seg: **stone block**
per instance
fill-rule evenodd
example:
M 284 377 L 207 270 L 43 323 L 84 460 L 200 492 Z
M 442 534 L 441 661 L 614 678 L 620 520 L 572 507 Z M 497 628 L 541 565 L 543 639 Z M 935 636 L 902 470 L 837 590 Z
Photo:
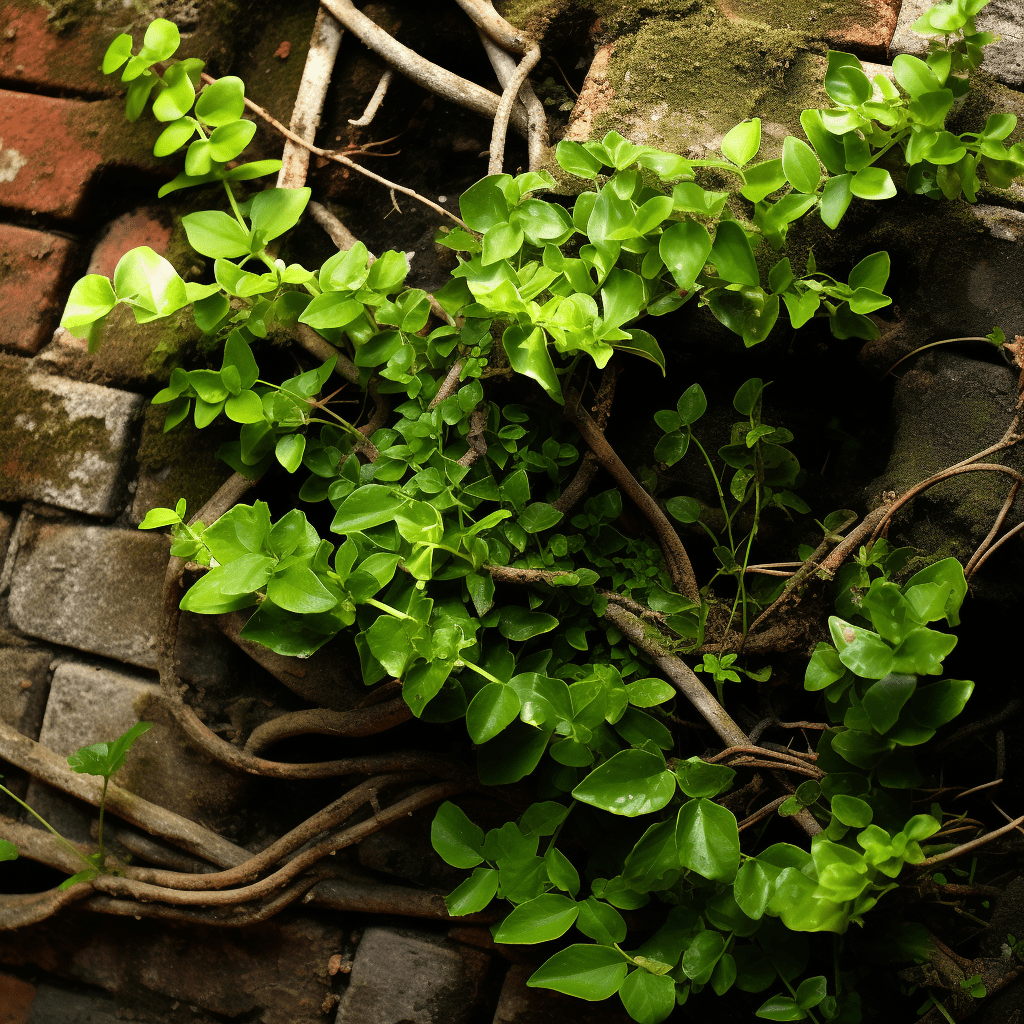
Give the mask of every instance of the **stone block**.
M 528 988 L 526 983 L 535 968 L 515 963 L 507 973 L 492 1024 L 562 1024 L 568 1020 L 576 1024 L 629 1024 L 631 1019 L 616 997 L 595 1003 L 581 1001 L 551 990 Z
M 240 929 L 176 928 L 163 921 L 100 917 L 90 914 L 67 914 L 15 932 L 0 932 L 0 962 L 15 965 L 34 964 L 57 976 L 101 988 L 111 993 L 120 1019 L 212 1024 L 211 1015 L 218 1021 L 249 1021 L 257 1024 L 326 1024 L 324 1001 L 331 996 L 328 963 L 343 945 L 340 928 L 292 911 L 282 918 Z M 53 1018 L 53 1024 L 75 1024 L 75 1017 Z
M 0 501 L 36 500 L 67 509 L 107 517 L 117 514 L 125 484 L 123 469 L 129 454 L 133 423 L 145 400 L 139 395 L 94 385 L 70 381 L 34 372 L 24 360 L 0 356 L 0 392 L 4 397 L 4 414 L 0 419 Z
M 112 740 L 141 720 L 154 722 L 154 727 L 136 742 L 124 767 L 114 776 L 114 782 L 141 797 L 211 828 L 220 818 L 236 809 L 247 781 L 211 762 L 188 744 L 161 700 L 159 683 L 139 674 L 76 661 L 60 663 L 54 673 L 38 742 L 63 757 L 85 745 Z M 84 839 L 94 812 L 33 780 L 27 801 L 49 821 L 51 815 Z
M 354 958 L 349 985 L 338 1007 L 335 1024 L 462 1024 L 470 1020 L 481 995 L 490 957 L 481 950 L 455 947 L 427 933 L 370 926 L 365 931 Z
M 78 221 L 86 219 L 90 187 L 100 168 L 111 166 L 159 173 L 161 168 L 151 150 L 160 126 L 146 119 L 130 125 L 125 121 L 122 99 L 89 102 L 0 90 L 0 205 L 34 216 L 40 214 L 63 220 Z
M 163 579 L 168 558 L 169 538 L 130 530 L 65 524 L 33 518 L 26 525 L 11 576 L 9 615 L 14 627 L 28 635 L 151 669 L 156 667 L 156 647 L 163 602 Z
M 27 646 L 23 647 L 0 647 L 0 720 L 34 739 L 38 738 L 48 693 L 53 652 L 42 648 Z
M 215 456 L 220 444 L 238 437 L 238 427 L 234 424 L 217 423 L 198 431 L 189 419 L 169 433 L 162 431 L 167 406 L 151 406 L 146 409 L 138 455 L 139 476 L 130 518 L 138 524 L 150 509 L 157 507 L 174 507 L 177 499 L 185 497 L 189 515 L 199 511 L 231 474 L 231 468 Z
M 985 57 L 982 68 L 1003 84 L 1018 89 L 1024 86 L 1024 9 L 1018 0 L 993 0 L 975 17 L 978 31 L 993 33 L 1002 38 L 984 48 Z M 891 44 L 891 54 L 906 53 L 922 57 L 927 54 L 929 37 L 913 32 L 911 26 L 934 4 L 929 0 L 904 0 Z
M 849 0 L 836 4 L 823 5 L 815 0 L 717 0 L 719 8 L 726 16 L 762 25 L 791 30 L 822 41 L 830 48 L 867 57 L 884 59 L 895 30 L 900 7 L 900 0 Z
M 800 110 L 829 104 L 822 85 L 826 63 L 824 56 L 810 51 L 806 34 L 788 26 L 788 17 L 778 11 L 771 22 L 760 23 L 710 7 L 698 18 L 679 18 L 666 14 L 643 19 L 639 27 L 599 50 L 572 114 L 565 137 L 573 139 L 598 138 L 612 128 L 631 140 L 695 158 L 704 158 L 717 150 L 725 133 L 739 122 L 754 115 L 762 118 L 762 160 L 780 156 L 784 138 L 790 134 L 800 135 Z
M 0 323 L 0 346 L 27 355 L 34 354 L 48 338 L 52 332 L 62 309 L 64 288 L 77 248 L 73 242 L 59 236 L 3 224 L 0 233 L 0 306 L 5 311 Z

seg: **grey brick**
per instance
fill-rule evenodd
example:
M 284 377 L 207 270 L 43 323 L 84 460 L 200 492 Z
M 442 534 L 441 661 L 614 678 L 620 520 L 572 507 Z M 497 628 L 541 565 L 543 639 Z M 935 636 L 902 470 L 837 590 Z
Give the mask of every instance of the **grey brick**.
M 52 652 L 38 647 L 26 646 L 22 647 L 0 647 L 0 720 L 34 739 L 38 737 L 49 686 Z
M 10 578 L 9 616 L 15 628 L 29 635 L 148 668 L 156 667 L 156 646 L 161 618 L 163 580 L 168 557 L 169 540 L 159 535 L 105 527 L 72 525 L 31 516 L 19 532 L 20 544 Z
M 144 405 L 144 397 L 120 390 L 72 381 L 31 371 L 26 361 L 8 356 L 0 359 L 0 390 L 6 403 L 0 424 L 0 501 L 38 500 L 61 508 L 106 517 L 116 515 L 124 487 L 125 460 L 130 453 L 133 423 Z
M 983 69 L 1005 85 L 1018 88 L 1024 85 L 1024 9 L 1018 0 L 993 0 L 976 16 L 976 24 L 979 31 L 990 32 L 1003 38 L 986 47 Z M 892 56 L 903 53 L 924 57 L 928 51 L 928 37 L 912 31 L 911 27 L 933 4 L 932 0 L 904 0 L 890 47 Z
M 464 1024 L 470 1017 L 480 996 L 490 957 L 481 951 L 449 945 L 429 934 L 371 926 L 365 931 L 354 958 L 349 986 L 338 1008 L 334 1024 Z

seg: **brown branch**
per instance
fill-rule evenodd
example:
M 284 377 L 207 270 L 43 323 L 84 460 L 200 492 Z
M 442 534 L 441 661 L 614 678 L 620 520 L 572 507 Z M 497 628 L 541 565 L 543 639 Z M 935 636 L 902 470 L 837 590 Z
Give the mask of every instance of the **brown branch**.
M 0 930 L 14 930 L 38 923 L 48 918 L 64 907 L 82 900 L 90 895 L 92 891 L 90 884 L 82 883 L 62 892 L 57 888 L 42 893 L 5 895 L 0 895 Z
M 437 392 L 428 405 L 429 411 L 455 393 L 459 385 L 461 373 L 464 365 L 463 360 L 460 358 L 455 360 L 439 387 Z
M 290 120 L 290 130 L 308 142 L 313 143 L 343 33 L 342 29 L 334 17 L 321 7 L 317 13 L 304 68 Z M 305 184 L 309 160 L 309 150 L 289 139 L 285 144 L 277 185 L 280 188 L 300 188 Z
M 402 193 L 411 197 L 439 213 L 453 220 L 468 231 L 468 225 L 446 209 L 411 189 L 383 177 L 343 155 L 332 150 L 326 150 L 312 144 L 293 132 L 272 116 L 263 108 L 245 97 L 245 106 L 269 123 L 286 138 L 315 154 L 348 167 L 388 188 Z M 201 78 L 210 85 L 218 80 L 202 72 Z M 348 0 L 332 0 L 339 4 Z M 329 0 L 320 0 L 325 4 Z
M 226 906 L 265 898 L 310 868 L 324 857 L 351 845 L 423 807 L 463 791 L 466 787 L 461 783 L 445 782 L 426 787 L 375 814 L 370 818 L 334 835 L 330 835 L 302 851 L 276 871 L 259 881 L 235 889 L 219 890 L 172 889 L 131 878 L 106 875 L 96 878 L 92 883 L 96 890 L 114 896 L 128 896 L 146 903 L 155 900 L 182 906 Z M 212 876 L 197 876 L 204 880 Z
M 484 431 L 486 427 L 488 416 L 487 407 L 483 406 L 474 410 L 470 420 L 470 428 L 466 438 L 469 450 L 457 460 L 459 465 L 467 468 L 471 466 L 480 458 L 486 455 L 488 447 L 484 437 Z
M 284 739 L 303 734 L 315 734 L 356 738 L 378 734 L 412 718 L 412 713 L 402 697 L 395 700 L 368 708 L 346 711 L 334 711 L 322 708 L 306 709 L 281 715 L 262 724 L 254 729 L 245 743 L 244 749 L 247 754 L 255 754 Z
M 1020 486 L 1015 480 L 1008 494 L 1001 509 L 988 533 L 964 568 L 965 576 L 968 580 L 983 559 L 986 552 L 991 546 L 1013 505 Z
M 638 482 L 607 441 L 589 414 L 580 404 L 580 394 L 566 395 L 565 414 L 577 428 L 588 446 L 600 462 L 644 514 L 655 530 L 673 583 L 680 593 L 696 604 L 700 603 L 699 588 L 687 553 L 678 535 L 658 504 Z
M 576 474 L 552 506 L 566 515 L 573 509 L 586 492 L 600 465 L 592 451 L 586 451 Z M 618 380 L 622 370 L 621 364 L 613 358 L 605 367 L 596 394 L 592 410 L 597 428 L 603 433 L 607 426 Z
M 957 475 L 970 472 L 998 472 L 1008 475 L 1019 484 L 1024 482 L 1024 475 L 1009 467 L 992 463 L 980 463 L 967 460 L 954 466 L 947 468 L 916 484 L 897 499 L 880 520 L 872 536 L 872 540 L 886 533 L 892 516 L 905 504 L 924 491 L 938 483 Z
M 500 101 L 500 96 L 429 61 L 400 43 L 364 14 L 356 9 L 350 0 L 321 0 L 322 4 L 350 31 L 369 48 L 397 70 L 420 86 L 441 97 L 491 119 L 495 117 Z M 528 130 L 525 115 L 513 112 L 513 125 L 526 137 Z
M 333 214 L 319 202 L 310 201 L 307 206 L 307 210 L 316 223 L 323 228 L 340 251 L 346 251 L 352 248 L 358 241 L 357 237 Z M 368 262 L 372 262 L 376 258 L 368 252 Z
M 738 823 L 738 831 L 742 831 L 774 813 L 789 798 L 788 795 L 777 798 L 761 808 Z

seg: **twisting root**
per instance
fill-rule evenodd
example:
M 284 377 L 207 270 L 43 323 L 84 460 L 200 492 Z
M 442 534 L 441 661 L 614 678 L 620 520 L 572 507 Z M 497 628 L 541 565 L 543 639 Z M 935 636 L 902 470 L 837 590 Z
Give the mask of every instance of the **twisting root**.
M 106 811 L 223 868 L 233 866 L 248 858 L 246 852 L 210 830 L 110 783 L 107 789 Z M 34 777 L 93 806 L 98 806 L 103 786 L 99 778 L 76 773 L 67 764 L 66 760 L 0 721 L 0 757 L 29 773 Z
M 82 883 L 62 892 L 57 888 L 42 893 L 6 895 L 0 896 L 0 930 L 14 930 L 38 923 L 48 918 L 67 905 L 75 903 L 89 896 L 92 890 L 88 884 Z
M 984 560 L 1006 518 L 1013 506 L 1020 486 L 1019 482 L 1015 481 L 1012 486 L 997 517 L 988 533 L 964 568 L 965 577 L 969 579 Z
M 143 902 L 158 901 L 183 906 L 227 906 L 265 898 L 309 869 L 324 857 L 353 844 L 420 808 L 464 790 L 465 784 L 446 782 L 426 787 L 361 822 L 333 835 L 328 836 L 297 854 L 278 870 L 257 882 L 234 889 L 223 890 L 175 889 L 140 881 L 134 878 L 105 875 L 98 877 L 91 882 L 96 890 L 114 896 L 128 896 Z M 204 881 L 217 876 L 195 876 Z
M 392 36 L 355 7 L 350 0 L 321 0 L 322 4 L 350 31 L 368 47 L 405 76 L 429 91 L 491 119 L 497 114 L 500 98 L 494 93 L 427 60 L 395 40 Z M 525 138 L 528 133 L 527 120 L 523 112 L 513 111 L 512 123 Z
M 477 26 L 482 33 L 506 50 L 520 55 L 524 54 L 528 45 L 524 33 L 499 15 L 489 0 L 455 0 Z
M 284 739 L 303 734 L 314 734 L 349 737 L 353 738 L 378 734 L 412 718 L 412 712 L 402 697 L 395 700 L 367 708 L 341 712 L 321 708 L 304 710 L 283 714 L 262 724 L 253 730 L 244 747 L 245 753 L 254 754 Z
M 393 76 L 393 70 L 387 69 L 382 75 L 374 92 L 361 117 L 357 119 L 349 119 L 349 124 L 358 127 L 369 126 L 384 100 Z
M 528 81 L 524 80 L 519 89 L 518 98 L 526 110 L 528 129 L 528 162 L 530 170 L 537 170 L 546 160 L 549 141 L 548 125 L 544 107 Z M 480 38 L 500 84 L 505 91 L 515 73 L 517 65 L 514 59 L 504 50 L 494 43 L 487 34 L 479 30 Z
M 565 414 L 577 428 L 586 443 L 601 464 L 612 476 L 643 513 L 654 529 L 666 561 L 668 572 L 679 592 L 698 605 L 700 601 L 700 593 L 690 559 L 678 535 L 658 504 L 638 482 L 608 442 L 589 414 L 580 403 L 580 394 L 565 395 Z
M 373 804 L 384 788 L 423 780 L 421 773 L 398 773 L 374 777 L 361 783 L 257 854 L 249 856 L 235 867 L 215 873 L 180 872 L 141 867 L 128 867 L 125 872 L 126 877 L 154 885 L 181 890 L 218 889 L 230 886 L 247 884 L 257 878 L 261 872 L 287 859 L 305 844 L 343 823 L 366 803 Z
M 529 73 L 540 59 L 540 47 L 532 43 L 527 51 L 504 87 L 498 109 L 495 115 L 490 146 L 488 174 L 492 175 L 501 173 L 504 160 L 505 139 L 509 120 L 517 97 Z
M 603 616 L 619 629 L 623 636 L 661 670 L 673 685 L 683 694 L 730 748 L 740 747 L 749 748 L 750 744 L 746 734 L 721 706 L 689 667 L 680 659 L 668 653 L 659 642 L 656 630 L 619 606 L 610 602 Z M 811 837 L 822 830 L 809 811 L 803 810 L 792 816 L 793 822 Z M 794 790 L 779 771 L 772 771 L 776 780 L 789 794 Z M 796 761 L 805 768 L 806 762 Z M 790 760 L 784 754 L 780 759 Z M 771 757 L 781 757 L 773 752 Z
M 320 7 L 317 13 L 306 61 L 289 125 L 294 133 L 309 142 L 313 142 L 343 33 L 342 28 L 330 13 Z M 277 185 L 281 188 L 300 188 L 305 184 L 309 160 L 309 149 L 288 140 L 285 144 Z

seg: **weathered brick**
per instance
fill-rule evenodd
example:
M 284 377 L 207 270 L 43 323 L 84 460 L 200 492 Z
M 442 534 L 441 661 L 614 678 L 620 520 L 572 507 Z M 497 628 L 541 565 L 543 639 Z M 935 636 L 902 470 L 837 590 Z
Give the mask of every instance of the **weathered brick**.
M 47 698 L 53 652 L 39 647 L 26 646 L 22 647 L 0 647 L 0 720 L 34 739 L 38 737 Z
M 9 614 L 13 626 L 28 635 L 148 668 L 156 667 L 156 648 L 162 605 L 163 580 L 168 557 L 168 537 L 129 530 L 64 524 L 30 516 L 21 535 L 21 543 L 11 575 Z
M 470 1019 L 479 1000 L 490 959 L 482 950 L 454 947 L 427 933 L 378 927 L 366 928 L 355 957 L 349 985 L 337 1009 L 336 1024 L 452 1024 L 462 1024 Z
M 103 55 L 114 34 L 112 28 L 93 19 L 58 32 L 51 21 L 50 10 L 32 0 L 7 0 L 0 14 L 0 67 L 5 68 L 5 77 L 32 88 L 86 94 L 113 93 L 117 80 L 103 76 L 101 69 Z
M 984 48 L 983 69 L 1005 85 L 1017 88 L 1024 86 L 1024 9 L 1018 0 L 993 0 L 975 17 L 978 31 L 995 33 L 1001 39 Z M 924 56 L 928 50 L 929 37 L 912 31 L 911 26 L 933 5 L 932 0 L 903 0 L 891 46 L 893 55 L 903 53 Z
M 740 19 L 774 28 L 791 30 L 823 41 L 831 48 L 854 53 L 860 56 L 884 59 L 896 28 L 901 0 L 856 0 L 838 5 L 823 5 L 813 0 L 718 0 L 719 9 L 730 19 Z
M 59 317 L 63 301 L 63 291 L 77 248 L 73 242 L 55 235 L 8 225 L 0 225 L 0 307 L 4 312 L 0 322 L 0 346 L 28 355 L 34 354 L 50 336 Z
M 31 372 L 28 362 L 16 358 L 0 356 L 0 392 L 4 397 L 4 414 L 0 418 L 0 501 L 34 499 L 63 508 L 100 516 L 114 516 L 124 487 L 123 470 L 130 447 L 133 424 L 145 400 L 136 394 Z
M 95 174 L 106 165 L 156 171 L 161 167 L 151 151 L 159 126 L 147 119 L 130 126 L 125 122 L 122 99 L 88 102 L 0 90 L 0 205 L 35 215 L 42 214 L 61 219 L 80 220 L 86 216 L 88 194 Z
M 114 782 L 143 798 L 207 826 L 215 826 L 221 816 L 236 809 L 248 782 L 224 769 L 193 749 L 187 742 L 161 700 L 159 683 L 138 674 L 75 661 L 61 663 L 54 672 L 38 742 L 63 757 L 84 745 L 112 740 L 142 720 L 155 722 L 151 730 L 137 740 L 123 768 L 114 776 Z M 40 805 L 84 839 L 94 812 L 47 787 L 34 782 L 30 785 L 28 802 L 50 821 Z

